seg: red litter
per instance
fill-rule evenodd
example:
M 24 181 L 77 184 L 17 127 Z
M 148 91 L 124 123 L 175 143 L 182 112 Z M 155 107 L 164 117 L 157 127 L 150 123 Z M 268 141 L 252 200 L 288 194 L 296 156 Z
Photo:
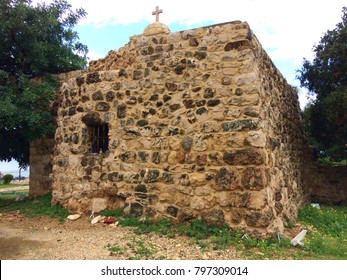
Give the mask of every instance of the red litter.
M 104 224 L 111 224 L 115 222 L 116 221 L 114 217 L 109 217 L 104 220 Z

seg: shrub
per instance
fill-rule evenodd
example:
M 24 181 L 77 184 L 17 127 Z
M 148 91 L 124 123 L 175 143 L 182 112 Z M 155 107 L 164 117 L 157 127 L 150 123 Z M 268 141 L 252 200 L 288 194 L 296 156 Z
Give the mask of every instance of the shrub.
M 4 184 L 9 184 L 13 179 L 13 175 L 9 174 L 7 174 L 3 176 Z

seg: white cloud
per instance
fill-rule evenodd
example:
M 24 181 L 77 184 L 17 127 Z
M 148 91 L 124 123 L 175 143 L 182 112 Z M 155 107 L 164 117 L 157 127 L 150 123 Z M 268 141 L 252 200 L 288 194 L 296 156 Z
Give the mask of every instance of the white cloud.
M 88 56 L 88 61 L 95 60 L 97 60 L 104 57 L 105 56 L 101 54 L 92 50 L 89 50 L 88 53 L 87 58 Z
M 110 0 L 67 0 L 75 8 L 83 7 L 89 15 L 79 24 L 92 24 L 97 27 L 115 24 L 130 24 L 145 20 L 151 22 L 154 18 L 151 13 L 158 4 L 164 11 L 160 16 L 160 21 L 167 24 L 174 22 L 179 22 L 189 26 L 195 23 L 201 23 L 209 20 L 217 23 L 236 20 L 247 21 L 265 48 L 270 50 L 269 54 L 274 59 L 292 59 L 300 63 L 303 57 L 311 58 L 313 45 L 318 42 L 323 33 L 330 29 L 334 28 L 336 23 L 341 20 L 341 9 L 346 4 L 345 0 L 315 1 L 293 0 L 289 1 L 269 0 L 228 0 L 198 1 L 176 0 L 128 0 L 124 1 Z M 33 2 L 41 2 L 37 0 Z
M 307 94 L 301 91 L 298 95 L 300 106 L 301 109 L 304 109 L 305 107 L 309 102 L 309 97 L 308 99 Z
M 88 13 L 87 17 L 80 22 L 80 24 L 91 24 L 97 27 L 108 25 L 119 24 L 125 25 L 144 21 L 153 22 L 152 11 L 158 6 L 165 11 L 160 16 L 160 21 L 167 24 L 177 22 L 187 25 L 187 29 L 193 24 L 197 24 L 209 21 L 219 23 L 237 20 L 247 21 L 263 46 L 274 61 L 290 61 L 292 65 L 297 65 L 296 69 L 300 68 L 303 58 L 312 59 L 312 47 L 318 43 L 322 35 L 329 29 L 333 29 L 337 23 L 341 21 L 342 7 L 347 5 L 345 0 L 316 1 L 294 0 L 287 1 L 273 0 L 214 0 L 210 1 L 174 0 L 125 0 L 120 1 L 114 0 L 67 0 L 75 8 L 83 7 Z M 99 56 L 89 55 L 96 58 Z M 33 2 L 41 2 L 37 0 Z

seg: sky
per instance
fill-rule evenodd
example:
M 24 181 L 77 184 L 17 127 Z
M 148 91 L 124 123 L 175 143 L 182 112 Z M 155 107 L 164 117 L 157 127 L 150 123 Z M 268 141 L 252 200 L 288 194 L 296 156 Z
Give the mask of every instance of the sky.
M 211 1 L 163 0 L 129 0 L 125 1 L 111 0 L 68 0 L 74 8 L 84 8 L 88 15 L 80 21 L 76 29 L 80 37 L 81 42 L 87 45 L 89 49 L 89 58 L 93 60 L 104 57 L 112 49 L 117 49 L 129 42 L 129 37 L 137 34 L 141 34 L 147 25 L 156 19 L 151 15 L 157 5 L 164 11 L 160 16 L 160 21 L 168 25 L 172 32 L 219 23 L 237 20 L 247 21 L 255 34 L 275 64 L 290 84 L 299 87 L 299 81 L 295 78 L 296 70 L 300 68 L 304 57 L 310 60 L 313 58 L 312 47 L 318 43 L 321 37 L 327 30 L 335 28 L 336 24 L 341 21 L 342 7 L 347 5 L 345 0 L 316 1 L 300 0 L 283 1 L 279 0 L 215 0 Z M 304 107 L 307 101 L 305 89 L 299 89 L 301 106 Z
M 299 81 L 295 78 L 297 70 L 301 68 L 303 58 L 313 59 L 313 46 L 318 43 L 323 34 L 328 30 L 334 29 L 337 23 L 341 21 L 342 7 L 347 5 L 346 0 L 315 1 L 303 0 L 216 0 L 208 1 L 196 0 L 120 0 L 68 0 L 74 9 L 83 7 L 88 15 L 81 20 L 75 28 L 83 44 L 87 45 L 89 50 L 88 57 L 93 60 L 106 56 L 109 50 L 117 49 L 129 42 L 129 37 L 142 33 L 146 26 L 156 20 L 152 13 L 157 5 L 163 12 L 160 16 L 160 22 L 165 23 L 174 32 L 214 24 L 238 20 L 248 22 L 251 28 L 268 54 L 282 74 L 291 85 L 299 87 L 299 99 L 302 109 L 307 102 L 306 90 L 301 88 Z M 0 162 L 0 171 L 13 170 L 19 169 L 16 162 L 6 163 Z M 42 1 L 33 0 L 34 4 Z M 49 3 L 54 1 L 47 0 L 43 2 Z

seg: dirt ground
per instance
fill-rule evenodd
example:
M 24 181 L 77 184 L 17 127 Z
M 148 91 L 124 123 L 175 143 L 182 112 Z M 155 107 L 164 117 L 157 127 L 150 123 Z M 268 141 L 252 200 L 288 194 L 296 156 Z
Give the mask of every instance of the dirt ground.
M 191 239 L 181 236 L 174 238 L 169 238 L 164 236 L 160 237 L 154 234 L 140 235 L 134 233 L 131 228 L 121 227 L 114 227 L 101 223 L 92 225 L 87 217 L 82 217 L 75 221 L 66 220 L 64 224 L 59 224 L 57 220 L 46 217 L 30 218 L 16 212 L 10 213 L 0 213 L 0 260 L 82 260 L 141 259 L 239 259 L 236 250 L 232 249 L 223 251 L 205 250 L 199 246 Z
M 2 188 L 2 190 L 0 187 L 0 192 L 16 191 L 27 190 L 29 190 L 29 186 L 28 185 L 24 185 L 22 186 L 18 186 L 6 188 Z

